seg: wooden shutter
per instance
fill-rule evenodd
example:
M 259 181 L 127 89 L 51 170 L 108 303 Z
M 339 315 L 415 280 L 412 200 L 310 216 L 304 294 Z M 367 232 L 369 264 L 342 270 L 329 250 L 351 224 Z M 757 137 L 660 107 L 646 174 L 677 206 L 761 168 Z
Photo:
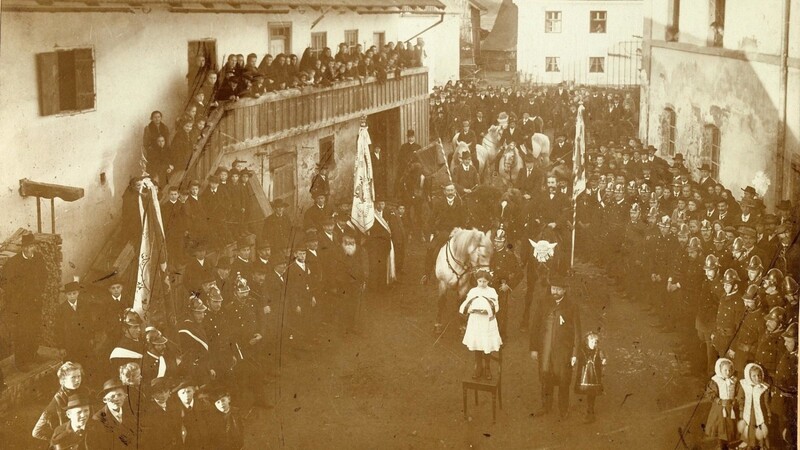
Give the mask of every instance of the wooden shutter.
M 40 114 L 44 116 L 52 115 L 60 112 L 59 99 L 60 97 L 59 88 L 58 57 L 55 51 L 54 52 L 42 53 L 37 54 L 37 67 L 39 78 L 39 92 Z
M 76 99 L 77 110 L 85 110 L 94 109 L 95 103 L 94 66 L 93 49 L 74 49 L 75 67 Z

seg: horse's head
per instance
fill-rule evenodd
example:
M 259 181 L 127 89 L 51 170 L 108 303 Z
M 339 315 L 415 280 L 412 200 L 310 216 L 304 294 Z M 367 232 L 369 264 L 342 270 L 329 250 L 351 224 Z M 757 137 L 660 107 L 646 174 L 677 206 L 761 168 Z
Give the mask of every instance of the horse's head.
M 489 231 L 485 232 L 478 230 L 471 230 L 472 234 L 474 248 L 473 246 L 470 255 L 470 260 L 473 267 L 489 267 L 491 258 L 493 251 L 493 246 Z
M 502 130 L 501 130 L 500 126 L 496 125 L 491 125 L 488 129 L 484 136 L 483 141 L 483 145 L 486 146 L 496 147 L 497 143 L 500 139 Z

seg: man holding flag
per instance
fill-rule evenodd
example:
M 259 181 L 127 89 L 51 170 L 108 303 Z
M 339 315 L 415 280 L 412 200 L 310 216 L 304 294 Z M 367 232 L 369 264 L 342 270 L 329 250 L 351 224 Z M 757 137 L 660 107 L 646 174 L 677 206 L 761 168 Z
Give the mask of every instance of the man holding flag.
M 158 202 L 158 189 L 149 178 L 145 177 L 142 181 L 138 201 L 139 217 L 141 221 L 141 238 L 138 251 L 137 268 L 137 275 L 134 296 L 133 309 L 143 318 L 146 323 L 151 323 L 156 319 L 164 321 L 167 313 L 164 309 L 166 302 L 156 300 L 164 296 L 169 285 L 163 285 L 157 281 L 166 273 L 167 266 L 166 243 L 160 206 Z

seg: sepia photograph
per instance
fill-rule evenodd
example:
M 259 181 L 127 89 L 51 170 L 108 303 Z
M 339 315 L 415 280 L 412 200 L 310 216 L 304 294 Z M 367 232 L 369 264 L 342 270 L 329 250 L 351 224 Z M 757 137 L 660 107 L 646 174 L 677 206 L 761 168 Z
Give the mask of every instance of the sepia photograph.
M 797 450 L 800 272 L 800 0 L 0 0 L 0 276 L 0 448 L 15 450 L 352 450 L 392 449 L 612 450 Z

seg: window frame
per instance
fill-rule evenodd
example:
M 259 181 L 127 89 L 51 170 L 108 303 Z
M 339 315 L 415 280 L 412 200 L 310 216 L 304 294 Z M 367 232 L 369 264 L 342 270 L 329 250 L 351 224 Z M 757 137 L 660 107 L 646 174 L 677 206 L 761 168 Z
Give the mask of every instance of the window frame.
M 96 60 L 94 46 L 61 48 L 48 52 L 36 53 L 36 68 L 39 111 L 40 116 L 66 116 L 95 111 L 97 105 Z M 74 91 L 74 97 L 70 96 L 70 101 L 74 103 L 74 107 L 64 107 L 63 92 Z M 72 76 L 65 76 L 67 70 L 72 71 Z M 74 84 L 68 85 L 68 81 Z M 64 90 L 69 87 L 69 91 Z
M 274 36 L 284 36 L 286 40 L 285 51 L 284 55 L 288 56 L 293 53 L 292 38 L 293 27 L 291 22 L 270 22 L 268 25 L 268 49 L 271 48 L 272 41 Z M 286 34 L 280 34 L 276 33 L 276 30 L 283 30 L 287 30 Z M 272 53 L 269 49 L 267 53 Z M 271 56 L 275 57 L 278 55 L 273 55 Z
M 590 19 L 589 34 L 607 34 L 607 30 L 608 26 L 607 22 L 608 20 L 608 15 L 606 10 L 594 10 L 590 12 Z M 594 31 L 595 27 L 594 28 L 595 22 L 602 22 L 603 27 L 603 31 Z M 598 16 L 602 13 L 602 19 Z M 597 19 L 594 15 L 598 15 Z
M 335 134 L 331 134 L 318 139 L 318 155 L 317 160 L 319 167 L 327 167 L 329 172 L 334 170 L 337 166 L 336 159 L 336 139 Z M 326 154 L 331 154 L 330 158 L 322 159 Z M 330 144 L 330 151 L 324 150 Z
M 342 42 L 344 42 L 348 48 L 348 53 L 351 55 L 355 54 L 355 51 L 359 42 L 359 29 L 345 29 L 344 32 L 344 38 Z M 353 33 L 355 38 L 353 42 L 349 42 L 348 37 L 353 37 Z
M 310 44 L 311 51 L 311 55 L 318 58 L 323 54 L 324 48 L 328 46 L 327 43 L 327 31 L 323 31 L 319 32 L 311 32 L 311 46 Z M 322 46 L 318 48 L 315 45 L 315 37 L 317 38 L 322 37 Z
M 605 57 L 589 57 L 589 73 L 605 73 Z M 595 68 L 595 62 L 599 62 L 600 70 L 594 70 Z
M 373 31 L 373 45 L 375 45 L 379 53 L 381 51 L 386 44 L 386 32 L 384 31 Z M 375 42 L 376 35 L 380 35 L 379 42 Z
M 677 131 L 677 114 L 674 108 L 669 105 L 662 110 L 662 125 L 667 122 L 667 128 L 662 130 L 662 153 L 672 158 L 676 153 Z
M 560 73 L 560 57 L 552 56 L 548 56 L 550 57 L 545 57 L 545 72 L 554 73 Z M 555 69 L 556 70 L 551 70 L 551 63 L 554 63 Z
M 556 34 L 561 33 L 563 29 L 562 24 L 563 11 L 545 11 L 545 28 L 544 32 L 548 34 L 552 33 Z M 557 14 L 557 18 L 550 17 L 551 14 Z M 555 30 L 554 24 L 558 24 L 557 30 Z
M 721 130 L 715 124 L 705 124 L 703 130 L 702 163 L 708 163 L 711 168 L 711 177 L 717 180 L 719 176 L 721 148 Z

